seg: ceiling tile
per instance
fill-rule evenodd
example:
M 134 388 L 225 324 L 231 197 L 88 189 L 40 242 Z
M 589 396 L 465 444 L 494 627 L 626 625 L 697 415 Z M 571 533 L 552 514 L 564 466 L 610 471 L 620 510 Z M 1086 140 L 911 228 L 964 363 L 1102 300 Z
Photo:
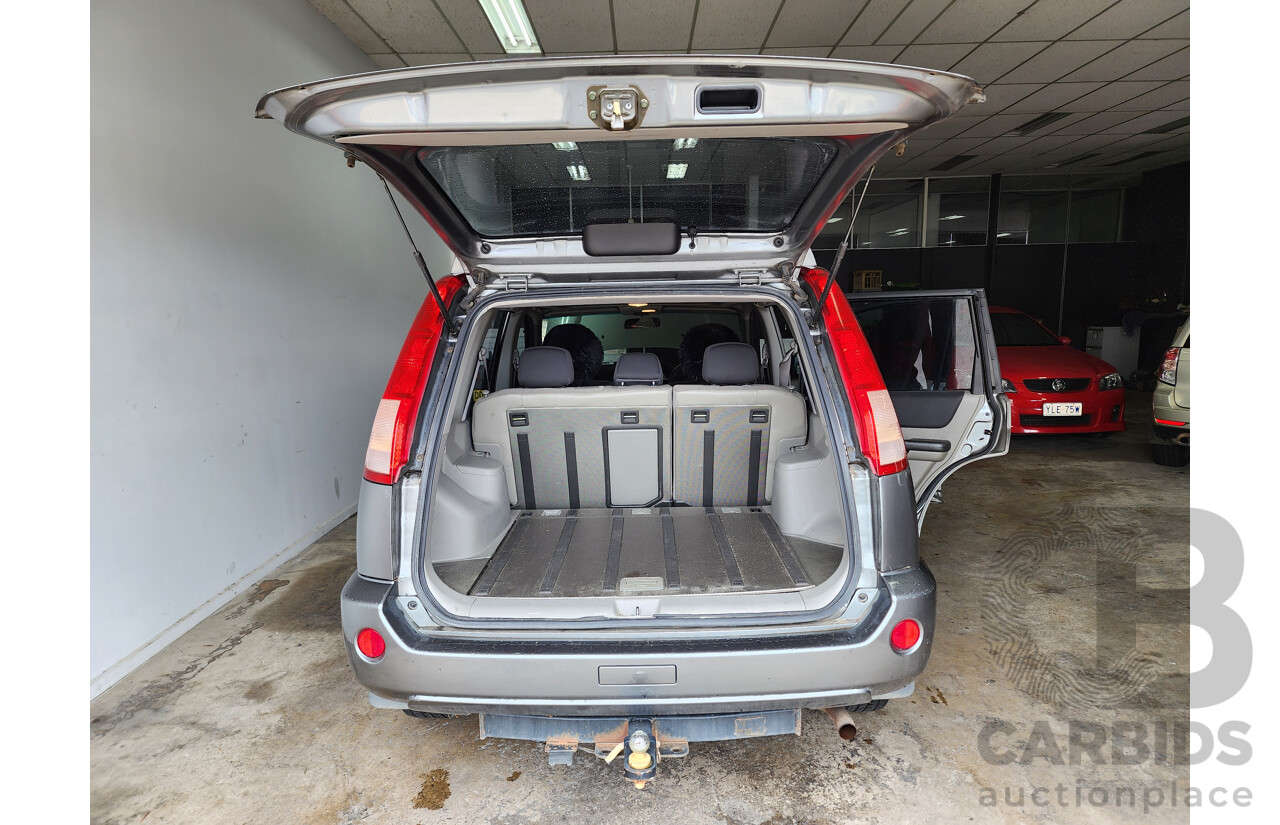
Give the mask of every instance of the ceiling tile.
M 350 0 L 350 4 L 377 33 L 397 52 L 440 53 L 465 51 L 461 45 L 434 4 L 415 2 L 411 0 Z
M 407 64 L 399 55 L 393 53 L 387 54 L 374 53 L 369 55 L 374 62 L 382 69 L 404 68 Z
M 1072 0 L 1066 3 L 1059 0 L 1041 0 L 1015 16 L 1005 27 L 991 37 L 991 41 L 1050 41 L 1059 39 L 1116 1 L 1114 0 Z
M 973 151 L 979 154 L 988 155 L 1003 154 L 1016 152 L 1029 145 L 1033 140 L 1033 136 L 1024 137 L 1008 135 L 1001 135 L 990 139 L 977 146 Z
M 1190 10 L 1183 12 L 1160 25 L 1143 33 L 1141 38 L 1177 38 L 1186 39 L 1190 37 Z
M 986 119 L 984 118 L 948 118 L 930 125 L 917 133 L 920 138 L 932 140 L 951 138 L 965 132 Z
M 896 57 L 902 50 L 902 46 L 883 46 L 858 45 L 854 46 L 839 46 L 832 50 L 831 57 L 842 59 L 857 60 L 886 63 L 893 62 Z
M 1068 135 L 1058 135 L 1054 134 L 1034 138 L 1023 144 L 1020 151 L 1030 157 L 1035 157 L 1070 146 L 1074 147 L 1080 139 L 1078 136 Z M 1080 152 L 1088 150 L 1083 147 Z
M 1134 112 L 1118 112 L 1110 111 L 1091 115 L 1063 123 L 1060 128 L 1054 130 L 1055 133 L 1080 135 L 1090 135 L 1102 132 L 1109 128 L 1134 117 Z
M 1177 111 L 1159 111 L 1139 115 L 1128 120 L 1099 131 L 1112 134 L 1137 134 L 1153 128 L 1176 122 L 1188 116 L 1184 113 Z M 1132 115 L 1135 113 L 1129 112 L 1124 114 Z M 1183 126 L 1184 131 L 1190 126 Z
M 781 0 L 764 0 L 743 5 L 735 0 L 700 0 L 691 48 L 697 51 L 710 48 L 729 48 L 741 45 L 750 45 L 755 51 L 761 47 L 779 9 Z M 560 0 L 547 0 L 554 3 Z
M 767 47 L 772 48 L 799 46 L 834 46 L 864 5 L 863 0 L 786 0 L 770 32 Z
M 1098 112 L 1108 110 L 1126 101 L 1139 96 L 1161 85 L 1159 81 L 1118 81 L 1104 85 L 1096 91 L 1062 106 L 1066 110 L 1080 112 Z
M 1047 42 L 1022 42 L 1018 43 L 988 43 L 979 47 L 953 67 L 953 71 L 972 77 L 981 84 L 992 83 L 1051 44 Z
M 355 13 L 345 0 L 310 0 L 313 6 L 332 22 L 359 48 L 371 56 L 388 52 L 387 44 Z
M 641 50 L 651 52 L 685 52 L 689 46 L 696 0 L 645 0 L 645 2 L 614 2 L 613 7 L 618 50 Z
M 502 47 L 485 14 L 475 0 L 435 0 L 436 4 L 441 10 L 468 51 L 473 54 L 485 53 L 490 54 L 503 53 Z
M 1101 87 L 1102 83 L 1061 83 L 1054 83 L 1006 108 L 1004 111 L 1008 113 L 1020 112 L 1043 113 L 1068 108 L 1067 104 Z
M 1175 80 L 1187 77 L 1190 73 L 1189 48 L 1185 48 L 1167 57 L 1127 76 L 1125 80 Z
M 1066 81 L 1109 81 L 1124 77 L 1164 58 L 1186 46 L 1188 41 L 1172 40 L 1136 40 L 1124 43 L 1062 79 Z
M 955 155 L 968 153 L 981 144 L 987 142 L 987 138 L 954 138 L 943 140 L 918 139 L 913 137 L 909 139 L 906 153 L 908 157 L 937 153 L 941 153 L 943 159 L 955 156 Z
M 470 54 L 462 53 L 430 54 L 408 53 L 401 56 L 411 66 L 437 65 L 437 64 L 471 62 Z
M 1034 82 L 1053 82 L 1071 73 L 1083 65 L 1120 45 L 1120 41 L 1061 41 L 1051 45 L 1046 49 L 1000 78 L 1005 82 L 1015 83 Z
M 914 42 L 919 36 L 953 0 L 912 0 L 891 23 L 876 43 L 888 45 L 897 44 L 906 44 Z
M 815 47 L 768 47 L 762 50 L 761 54 L 772 55 L 782 55 L 816 57 L 826 57 L 831 50 L 830 46 L 819 46 Z
M 612 20 L 607 4 L 590 0 L 522 0 L 544 53 L 579 54 L 601 51 L 611 52 L 615 49 Z
M 1151 111 L 1181 104 L 1184 109 L 1189 107 L 1190 81 L 1173 81 L 1147 93 L 1134 98 L 1114 107 L 1118 110 Z
M 961 0 L 950 5 L 915 39 L 915 43 L 930 44 L 959 43 L 974 43 L 984 41 L 1007 23 L 1011 15 L 1016 13 L 1009 0 Z M 1032 0 L 1020 0 L 1019 5 L 1028 5 Z M 1023 39 L 1031 40 L 1036 38 L 1028 37 Z
M 1189 9 L 1189 0 L 1121 0 L 1114 5 L 1068 35 L 1067 39 L 1077 40 L 1112 39 L 1128 39 L 1156 26 Z
M 909 46 L 896 57 L 895 62 L 905 65 L 931 69 L 947 71 L 953 65 L 976 47 L 976 43 L 964 44 L 934 44 L 922 45 L 918 44 Z
M 1004 135 L 1030 121 L 1033 117 L 1026 114 L 997 114 L 980 121 L 963 134 L 967 137 L 995 137 Z
M 851 27 L 840 41 L 840 45 L 869 45 L 874 43 L 903 9 L 903 0 L 868 0 L 856 17 Z

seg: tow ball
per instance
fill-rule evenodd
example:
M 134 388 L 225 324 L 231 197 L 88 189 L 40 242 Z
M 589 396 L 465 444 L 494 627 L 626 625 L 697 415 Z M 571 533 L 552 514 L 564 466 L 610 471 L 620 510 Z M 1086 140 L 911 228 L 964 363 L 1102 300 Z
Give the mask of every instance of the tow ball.
M 624 777 L 634 782 L 636 789 L 643 789 L 648 781 L 652 780 L 656 775 L 656 760 L 653 754 L 653 732 L 651 723 L 646 720 L 634 722 L 625 741 L 626 759 L 624 766 Z

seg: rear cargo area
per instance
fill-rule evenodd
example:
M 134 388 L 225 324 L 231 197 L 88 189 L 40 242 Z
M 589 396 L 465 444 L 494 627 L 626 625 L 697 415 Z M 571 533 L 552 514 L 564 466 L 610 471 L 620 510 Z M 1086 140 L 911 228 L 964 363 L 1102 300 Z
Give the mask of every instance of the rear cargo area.
M 807 588 L 828 578 L 840 563 L 843 547 L 782 535 L 769 507 L 663 507 L 521 510 L 491 558 L 436 563 L 433 570 L 452 590 L 474 596 L 513 597 L 593 597 L 619 595 L 655 595 L 786 592 Z

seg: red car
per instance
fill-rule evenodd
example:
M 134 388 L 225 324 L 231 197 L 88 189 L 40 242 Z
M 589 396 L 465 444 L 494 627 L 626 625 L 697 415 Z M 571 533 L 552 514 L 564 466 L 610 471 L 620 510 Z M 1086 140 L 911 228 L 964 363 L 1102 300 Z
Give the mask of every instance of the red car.
M 1012 433 L 1105 433 L 1123 430 L 1125 394 L 1121 375 L 1107 362 L 1070 347 L 1068 339 L 1059 337 L 1031 316 L 1011 308 L 993 307 L 989 309 L 1002 375 L 1002 389 L 1011 400 L 1013 412 Z

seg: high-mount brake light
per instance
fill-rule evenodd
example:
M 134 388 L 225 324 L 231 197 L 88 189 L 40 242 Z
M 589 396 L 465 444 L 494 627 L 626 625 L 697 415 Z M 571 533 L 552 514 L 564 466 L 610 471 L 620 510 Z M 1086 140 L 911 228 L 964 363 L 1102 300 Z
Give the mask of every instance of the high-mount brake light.
M 850 305 L 841 290 L 832 288 L 821 310 L 822 322 L 855 416 L 860 448 L 875 473 L 881 476 L 893 474 L 906 469 L 908 465 L 905 443 L 895 410 L 875 359 Z M 826 271 L 818 269 L 805 269 L 802 276 L 816 295 L 821 295 L 829 277 Z
M 434 298 L 428 297 L 419 310 L 399 354 L 376 412 L 365 460 L 364 477 L 369 481 L 385 484 L 394 483 L 400 471 L 408 461 L 413 432 L 427 380 L 444 327 L 444 320 Z M 465 284 L 459 276 L 451 276 L 438 282 L 438 289 L 446 306 Z

